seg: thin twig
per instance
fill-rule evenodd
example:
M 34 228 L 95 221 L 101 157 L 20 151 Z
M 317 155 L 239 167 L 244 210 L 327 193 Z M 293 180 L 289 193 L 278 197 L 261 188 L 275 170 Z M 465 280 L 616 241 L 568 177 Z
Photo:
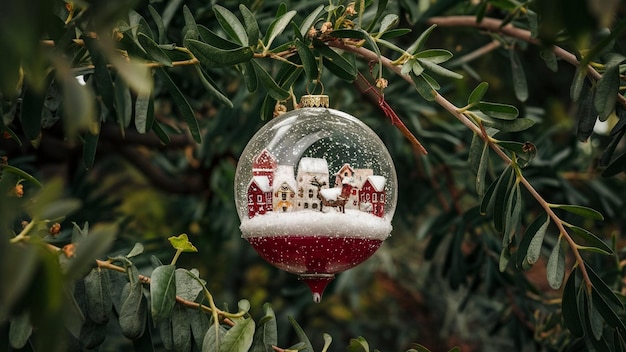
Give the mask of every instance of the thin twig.
M 533 37 L 530 31 L 514 27 L 511 23 L 502 27 L 502 21 L 494 18 L 483 18 L 481 22 L 477 22 L 475 16 L 450 16 L 446 17 L 433 17 L 427 20 L 427 23 L 450 27 L 473 27 L 487 30 L 493 32 L 501 33 L 507 36 L 522 40 L 532 44 L 540 46 L 545 44 L 538 39 Z M 553 44 L 552 49 L 554 54 L 567 62 L 578 67 L 580 62 L 573 53 Z M 587 76 L 595 80 L 599 80 L 602 76 L 592 65 L 588 65 L 587 70 Z M 626 97 L 617 93 L 618 100 L 622 106 L 626 107 Z

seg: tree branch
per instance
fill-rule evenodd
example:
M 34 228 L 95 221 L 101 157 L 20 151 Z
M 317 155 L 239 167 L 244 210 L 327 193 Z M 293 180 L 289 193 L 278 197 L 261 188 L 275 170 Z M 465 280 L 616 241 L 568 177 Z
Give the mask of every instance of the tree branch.
M 582 276 L 588 291 L 591 291 L 592 284 L 590 279 L 586 270 L 585 264 L 576 244 L 569 234 L 565 229 L 561 220 L 554 212 L 547 201 L 538 193 L 521 173 L 516 173 L 519 180 L 555 223 L 560 233 L 567 241 L 573 254 L 581 270 Z M 512 161 L 506 153 L 485 133 L 453 104 L 437 92 L 434 91 L 436 102 L 482 139 L 491 146 L 490 147 L 505 163 L 512 164 Z M 368 61 L 378 61 L 384 66 L 395 73 L 408 82 L 413 86 L 413 81 L 409 75 L 401 73 L 401 68 L 393 63 L 390 59 L 380 56 L 366 48 L 347 45 L 341 41 L 329 41 L 328 45 L 357 54 Z

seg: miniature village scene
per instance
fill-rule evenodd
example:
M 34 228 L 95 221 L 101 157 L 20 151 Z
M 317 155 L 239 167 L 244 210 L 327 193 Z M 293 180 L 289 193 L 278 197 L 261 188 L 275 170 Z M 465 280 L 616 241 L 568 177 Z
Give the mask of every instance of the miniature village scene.
M 320 235 L 325 234 L 350 236 L 350 232 L 361 237 L 385 239 L 391 231 L 390 220 L 384 219 L 385 209 L 385 177 L 374 174 L 372 169 L 364 168 L 353 168 L 348 162 L 331 175 L 326 158 L 302 157 L 298 162 L 296 175 L 293 165 L 282 165 L 268 150 L 264 148 L 253 161 L 252 172 L 247 189 L 247 199 L 248 221 L 242 221 L 242 231 L 245 237 L 263 235 L 293 235 L 295 228 L 301 235 Z

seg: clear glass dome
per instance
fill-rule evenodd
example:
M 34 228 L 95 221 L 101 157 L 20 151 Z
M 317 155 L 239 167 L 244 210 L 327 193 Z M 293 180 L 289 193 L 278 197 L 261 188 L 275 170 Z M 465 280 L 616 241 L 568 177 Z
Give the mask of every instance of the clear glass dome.
M 313 290 L 317 302 L 321 296 L 321 289 L 314 289 L 309 279 L 314 278 L 315 285 L 332 280 L 334 274 L 354 267 L 372 255 L 392 230 L 391 222 L 397 202 L 397 178 L 392 159 L 379 137 L 367 126 L 358 119 L 346 113 L 324 107 L 306 107 L 283 114 L 267 123 L 249 142 L 239 159 L 235 177 L 235 201 L 241 224 L 242 237 L 249 241 L 262 257 L 279 268 L 299 275 Z

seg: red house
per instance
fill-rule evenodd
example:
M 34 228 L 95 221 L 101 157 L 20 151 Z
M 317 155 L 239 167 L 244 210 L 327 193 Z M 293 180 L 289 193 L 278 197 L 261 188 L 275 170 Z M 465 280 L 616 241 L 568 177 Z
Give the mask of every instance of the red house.
M 374 215 L 382 218 L 384 214 L 385 198 L 385 178 L 382 176 L 368 176 L 359 192 L 360 198 L 360 202 L 363 206 L 361 207 L 366 209 Z
M 266 176 L 269 180 L 269 185 L 272 186 L 273 182 L 274 173 L 277 166 L 276 158 L 265 148 L 253 161 L 252 170 L 253 176 Z
M 268 176 L 254 176 L 250 182 L 247 192 L 248 202 L 248 214 L 249 218 L 269 212 L 273 211 L 273 207 L 272 190 Z

